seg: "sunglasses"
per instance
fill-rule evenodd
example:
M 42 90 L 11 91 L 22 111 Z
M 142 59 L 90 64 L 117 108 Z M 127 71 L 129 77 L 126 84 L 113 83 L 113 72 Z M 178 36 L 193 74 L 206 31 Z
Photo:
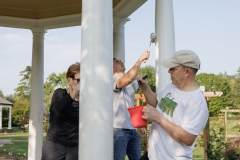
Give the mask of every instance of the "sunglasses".
M 121 60 L 116 60 L 115 63 L 121 63 Z
M 73 77 L 72 79 L 77 81 L 79 84 L 80 80 L 81 79 L 77 79 Z

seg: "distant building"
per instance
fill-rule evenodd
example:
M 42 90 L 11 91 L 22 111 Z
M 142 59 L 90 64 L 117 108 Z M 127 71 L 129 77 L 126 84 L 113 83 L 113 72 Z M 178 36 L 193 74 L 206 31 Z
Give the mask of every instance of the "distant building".
M 1 97 L 0 98 L 0 132 L 12 132 L 12 105 L 14 105 L 10 102 L 6 100 Z M 2 125 L 2 108 L 7 108 L 9 109 L 9 113 L 8 128 L 5 130 L 3 130 Z

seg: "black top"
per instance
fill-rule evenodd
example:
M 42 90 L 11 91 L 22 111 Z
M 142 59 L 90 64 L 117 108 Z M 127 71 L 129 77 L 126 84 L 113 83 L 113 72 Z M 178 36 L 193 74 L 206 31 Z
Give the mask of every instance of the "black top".
M 79 123 L 79 101 L 74 101 L 67 92 L 66 89 L 56 89 L 54 92 L 50 108 L 50 121 L 49 119 L 50 126 L 48 130 L 46 138 L 54 142 L 69 146 L 74 146 L 78 145 Z

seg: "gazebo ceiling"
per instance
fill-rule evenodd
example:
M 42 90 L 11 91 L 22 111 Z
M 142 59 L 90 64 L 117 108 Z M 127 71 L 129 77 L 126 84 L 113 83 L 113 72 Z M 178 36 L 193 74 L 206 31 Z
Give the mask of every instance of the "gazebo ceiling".
M 81 25 L 82 0 L 0 0 L 0 26 L 7 27 L 21 28 L 30 29 L 33 27 L 43 27 L 46 29 L 52 29 L 57 28 L 74 26 Z M 113 14 L 114 18 L 117 17 L 121 17 L 126 18 L 136 11 L 140 6 L 144 4 L 147 0 L 112 0 L 113 8 Z
M 63 16 L 75 14 L 81 14 L 82 8 L 82 0 L 0 0 L 0 15 L 2 16 L 6 16 L 22 18 L 39 19 L 49 18 Z M 113 8 L 117 6 L 120 2 L 125 0 L 113 0 Z M 131 0 L 129 0 L 130 3 Z

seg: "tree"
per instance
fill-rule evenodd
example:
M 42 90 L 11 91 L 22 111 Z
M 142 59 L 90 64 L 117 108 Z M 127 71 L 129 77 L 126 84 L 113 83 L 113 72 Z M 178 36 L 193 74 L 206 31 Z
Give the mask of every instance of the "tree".
M 54 73 L 48 76 L 47 80 L 44 84 L 44 121 L 45 121 L 44 125 L 44 129 L 46 132 L 48 128 L 49 110 L 51 103 L 52 96 L 54 92 L 55 88 L 59 87 L 64 88 L 66 88 L 68 84 L 66 78 L 66 72 L 62 72 L 64 73 L 60 73 L 57 75 Z
M 232 100 L 231 98 L 233 104 L 233 108 L 240 109 L 240 97 L 239 99 L 240 95 L 240 66 L 237 71 L 237 74 L 236 74 L 234 79 L 232 80 L 231 87 L 232 91 L 231 89 L 232 98 Z
M 32 68 L 31 66 L 26 66 L 26 67 L 22 72 L 21 70 L 19 76 L 21 76 L 22 77 L 19 84 L 18 83 L 18 87 L 14 89 L 15 91 L 15 92 L 14 96 L 9 96 L 10 101 L 11 100 L 14 100 L 15 102 L 13 105 L 12 116 L 13 114 L 13 123 L 19 123 L 17 122 L 24 123 L 28 123 L 29 116 L 30 100 L 31 79 L 31 74 Z
M 14 95 L 10 94 L 12 95 L 9 95 L 5 96 L 5 99 L 12 103 L 15 103 L 16 101 L 16 97 L 15 99 Z
M 200 73 L 202 74 L 198 74 L 195 78 L 195 81 L 198 86 L 205 86 L 206 93 L 207 92 L 209 92 L 214 90 L 214 79 L 215 75 L 214 74 Z
M 66 87 L 68 84 L 66 80 L 66 72 L 62 72 L 64 73 L 59 73 L 57 76 L 56 73 L 53 73 L 48 76 L 46 83 L 48 83 L 48 86 L 57 87 Z
M 142 68 L 139 69 L 138 74 L 138 75 L 142 75 L 143 76 L 148 75 L 148 78 L 146 79 L 149 85 L 153 92 L 156 92 L 156 80 L 155 71 L 154 67 L 153 67 L 149 65 L 147 66 L 146 66 Z M 142 91 L 143 90 L 139 89 L 134 93 L 142 93 Z
M 220 97 L 216 98 L 212 98 L 209 100 L 210 112 L 210 116 L 216 116 L 220 113 L 220 109 L 226 109 L 224 108 L 228 107 L 232 108 L 231 97 L 232 99 L 231 93 L 230 80 L 226 74 L 219 74 L 214 77 L 214 86 L 212 91 L 219 91 L 223 92 L 223 95 Z
M 19 98 L 25 98 L 30 99 L 30 95 L 31 81 L 31 73 L 32 69 L 31 66 L 27 66 L 24 70 L 20 72 L 19 76 L 22 76 L 22 79 L 20 81 L 20 83 L 19 83 L 17 88 L 15 89 L 16 95 Z
M 2 97 L 3 99 L 4 96 L 2 91 L 0 89 L 0 97 Z
M 50 107 L 51 99 L 54 91 L 56 87 L 66 88 L 68 84 L 66 78 L 66 72 L 62 72 L 64 73 L 59 73 L 58 75 L 54 73 L 50 74 L 47 79 L 47 80 L 44 84 L 44 103 L 45 109 L 49 109 Z M 47 111 L 48 110 L 44 111 L 47 112 Z
M 27 99 L 20 99 L 16 101 L 13 106 L 12 114 L 13 118 L 13 122 L 17 123 L 18 122 L 22 123 L 20 124 L 24 124 L 28 123 L 29 117 L 30 101 Z
M 227 107 L 232 105 L 231 100 L 230 89 L 231 91 L 230 84 L 230 80 L 225 72 L 225 74 L 213 75 L 215 74 L 200 73 L 202 74 L 198 74 L 195 79 L 196 80 L 196 84 L 200 86 L 202 85 L 205 86 L 206 92 L 210 92 L 219 91 L 223 92 L 223 94 L 221 97 L 217 98 L 210 98 L 209 101 L 209 110 L 210 116 L 216 116 L 219 114 L 220 110 L 220 109 L 224 109 Z

